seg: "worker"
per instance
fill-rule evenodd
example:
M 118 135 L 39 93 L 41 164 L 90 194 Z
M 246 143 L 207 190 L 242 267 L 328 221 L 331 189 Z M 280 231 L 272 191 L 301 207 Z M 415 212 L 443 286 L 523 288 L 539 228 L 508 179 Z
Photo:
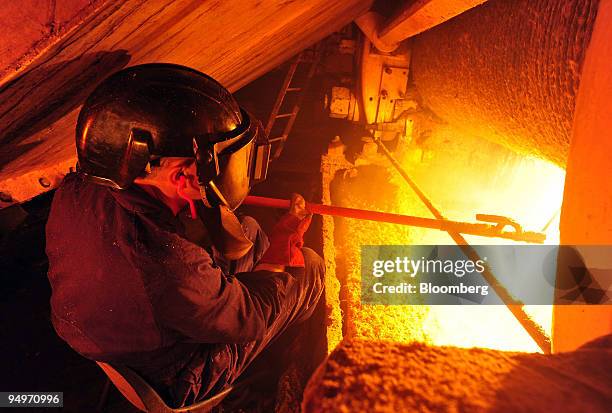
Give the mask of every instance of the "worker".
M 310 318 L 322 294 L 324 262 L 313 250 L 301 247 L 311 219 L 302 196 L 293 196 L 290 212 L 281 218 L 268 237 L 251 217 L 238 218 L 233 212 L 244 200 L 253 184 L 265 178 L 270 147 L 259 123 L 236 103 L 232 95 L 214 79 L 190 68 L 168 64 L 148 64 L 123 69 L 103 81 L 86 100 L 79 114 L 76 133 L 77 171 L 67 175 L 55 193 L 46 230 L 52 321 L 57 334 L 79 353 L 93 360 L 130 367 L 150 383 L 171 406 L 186 406 L 216 394 L 235 381 L 252 361 L 287 329 Z M 192 231 L 197 220 L 206 231 Z

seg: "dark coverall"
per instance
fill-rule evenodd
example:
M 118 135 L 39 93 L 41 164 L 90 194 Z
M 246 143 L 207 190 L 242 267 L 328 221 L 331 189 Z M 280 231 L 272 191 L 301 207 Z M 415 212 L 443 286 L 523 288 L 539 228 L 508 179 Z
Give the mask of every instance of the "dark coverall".
M 74 350 L 91 359 L 129 366 L 140 374 L 171 404 L 177 406 L 188 405 L 214 394 L 235 380 L 259 353 L 290 326 L 310 317 L 322 293 L 324 269 L 322 259 L 311 250 L 304 248 L 305 268 L 288 268 L 286 272 L 251 271 L 268 245 L 267 237 L 252 218 L 246 217 L 241 223 L 255 245 L 246 256 L 233 263 L 235 274 L 227 273 L 228 263 L 212 258 L 219 255 L 186 239 L 182 222 L 164 205 L 137 186 L 121 191 L 87 182 L 75 174 L 68 174 L 55 193 L 47 226 L 46 249 L 49 260 L 49 278 L 52 288 L 52 321 L 57 332 Z

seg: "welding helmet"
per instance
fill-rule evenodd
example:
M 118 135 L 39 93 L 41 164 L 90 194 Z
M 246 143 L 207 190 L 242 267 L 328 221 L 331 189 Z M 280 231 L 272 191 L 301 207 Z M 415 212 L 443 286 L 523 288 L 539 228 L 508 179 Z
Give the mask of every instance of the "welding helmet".
M 190 157 L 196 160 L 198 180 L 204 202 L 210 207 L 223 205 L 232 210 L 239 206 L 254 184 L 266 179 L 270 147 L 260 123 L 242 108 L 225 88 L 211 77 L 187 67 L 171 64 L 145 64 L 124 69 L 112 75 L 101 83 L 86 100 L 79 114 L 76 131 L 76 143 L 78 159 L 77 171 L 88 180 L 119 189 L 127 188 L 161 157 Z

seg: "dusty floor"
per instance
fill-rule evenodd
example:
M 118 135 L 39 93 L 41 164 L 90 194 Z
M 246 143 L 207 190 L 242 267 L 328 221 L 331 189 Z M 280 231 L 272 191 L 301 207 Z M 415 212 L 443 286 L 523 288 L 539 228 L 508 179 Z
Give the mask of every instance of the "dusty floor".
M 435 413 L 478 412 L 608 412 L 612 401 L 612 372 L 609 367 L 612 360 L 612 347 L 592 348 L 549 356 L 482 349 L 464 349 L 453 347 L 435 347 L 420 343 L 406 344 L 368 340 L 349 340 L 342 343 L 314 375 L 305 393 L 304 413 L 329 412 L 361 412 L 382 413 L 419 411 Z

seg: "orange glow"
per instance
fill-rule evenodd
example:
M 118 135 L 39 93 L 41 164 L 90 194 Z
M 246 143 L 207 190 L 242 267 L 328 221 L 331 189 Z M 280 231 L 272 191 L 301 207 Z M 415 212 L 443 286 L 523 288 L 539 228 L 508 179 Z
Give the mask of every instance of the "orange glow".
M 406 144 L 395 154 L 403 166 L 443 214 L 450 219 L 475 222 L 475 213 L 488 213 L 508 216 L 521 224 L 525 230 L 542 231 L 546 226 L 547 244 L 557 244 L 559 238 L 558 215 L 563 193 L 564 171 L 548 162 L 519 155 L 497 145 L 481 140 L 454 142 L 439 136 L 437 141 L 425 146 Z M 360 304 L 360 245 L 411 244 L 453 244 L 452 239 L 444 232 L 362 221 L 335 219 L 335 238 L 338 276 L 346 288 L 345 322 L 349 336 L 363 338 L 390 340 L 399 342 L 422 341 L 431 344 L 519 351 L 538 352 L 539 348 L 505 306 L 366 306 Z M 363 165 L 353 178 L 337 177 L 332 185 L 332 202 L 340 205 L 428 217 L 432 216 L 398 174 L 387 168 L 388 163 L 377 155 L 368 154 L 367 159 L 361 159 L 356 163 Z M 526 306 L 526 310 L 550 336 L 551 329 L 552 307 L 544 305 Z M 472 236 L 465 236 L 470 244 L 514 244 L 513 241 Z

